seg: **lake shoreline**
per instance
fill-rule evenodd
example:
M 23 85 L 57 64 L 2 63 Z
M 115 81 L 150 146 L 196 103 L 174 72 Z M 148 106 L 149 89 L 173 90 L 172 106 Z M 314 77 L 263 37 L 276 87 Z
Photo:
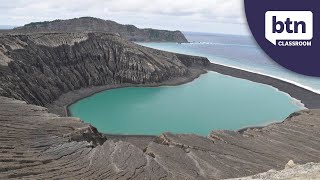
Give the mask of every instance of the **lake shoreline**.
M 168 80 L 160 83 L 136 84 L 125 83 L 123 84 L 115 84 L 85 88 L 69 92 L 60 96 L 57 100 L 50 104 L 48 104 L 44 107 L 48 108 L 49 112 L 63 116 L 68 117 L 72 116 L 72 114 L 69 109 L 70 106 L 81 100 L 94 95 L 101 92 L 108 90 L 120 88 L 133 87 L 150 87 L 171 86 L 175 86 L 185 84 L 191 82 L 199 77 L 203 74 L 207 74 L 207 71 L 202 68 L 196 67 L 190 69 L 190 73 L 188 76 L 184 77 L 180 77 Z
M 117 88 L 134 87 L 148 87 L 171 86 L 175 86 L 191 82 L 196 79 L 201 75 L 208 71 L 212 71 L 218 73 L 236 78 L 243 79 L 262 84 L 269 85 L 284 93 L 288 94 L 293 100 L 297 101 L 299 105 L 305 108 L 309 109 L 313 109 L 320 108 L 320 94 L 311 91 L 285 81 L 264 75 L 230 67 L 218 64 L 210 63 L 209 67 L 203 68 L 191 68 L 190 73 L 187 77 L 181 77 L 168 80 L 161 83 L 143 84 L 131 84 L 127 83 L 123 84 L 116 84 L 101 86 L 91 87 L 69 92 L 61 96 L 57 100 L 50 104 L 46 105 L 50 112 L 57 114 L 61 116 L 67 116 L 67 117 L 72 115 L 69 109 L 71 105 L 83 99 L 103 91 Z
M 175 78 L 161 83 L 145 84 L 141 85 L 137 84 L 117 84 L 102 86 L 87 88 L 82 89 L 66 93 L 59 98 L 55 102 L 51 104 L 46 106 L 51 113 L 57 114 L 61 116 L 65 116 L 69 117 L 72 116 L 69 107 L 75 103 L 85 98 L 92 96 L 96 94 L 107 90 L 119 88 L 134 87 L 148 87 L 171 86 L 175 86 L 185 84 L 191 82 L 199 77 L 204 74 L 210 71 L 229 76 L 237 78 L 243 79 L 262 84 L 268 85 L 280 91 L 289 95 L 293 100 L 297 100 L 303 104 L 305 108 L 310 109 L 315 109 L 320 107 L 320 94 L 315 93 L 311 91 L 290 83 L 271 77 L 238 69 L 216 64 L 210 62 L 210 65 L 205 68 L 194 68 L 190 69 L 190 73 L 187 77 Z M 109 134 L 105 134 L 105 136 L 115 140 L 119 140 L 126 139 L 126 141 L 133 142 L 137 144 L 144 144 L 145 142 L 150 140 L 150 137 L 154 137 L 156 136 L 142 135 L 135 135 Z M 253 127 L 245 127 L 238 130 L 238 132 L 242 132 Z
M 207 68 L 208 71 L 213 71 L 218 73 L 236 78 L 238 78 L 243 79 L 262 84 L 269 85 L 284 93 L 288 94 L 290 97 L 304 105 L 305 108 L 310 109 L 315 109 L 320 108 L 320 94 L 318 94 L 314 92 L 294 84 L 278 79 L 265 75 L 260 74 L 247 71 L 226 66 L 212 63 L 210 63 L 210 64 Z

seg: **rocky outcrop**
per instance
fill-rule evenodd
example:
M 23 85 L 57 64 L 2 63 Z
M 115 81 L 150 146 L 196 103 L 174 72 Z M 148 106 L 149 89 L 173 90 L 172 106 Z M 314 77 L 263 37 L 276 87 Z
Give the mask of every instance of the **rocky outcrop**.
M 190 69 L 195 68 L 199 66 L 203 67 L 209 64 L 208 60 L 204 58 L 189 56 L 183 56 L 143 47 L 127 41 L 116 35 L 103 33 L 50 33 L 46 34 L 20 35 L 6 35 L 0 37 L 0 95 L 26 101 L 29 103 L 43 106 L 51 103 L 63 94 L 82 88 L 96 86 L 130 83 L 131 84 L 148 84 L 157 83 L 181 77 L 187 77 L 191 74 Z
M 130 143 L 130 138 L 114 140 L 106 138 L 90 125 L 83 122 L 76 118 L 62 117 L 48 113 L 45 108 L 33 105 L 29 105 L 24 102 L 0 96 L 0 179 L 20 178 L 27 179 L 130 179 L 216 179 L 233 178 L 248 176 L 267 171 L 271 169 L 282 170 L 287 162 L 292 159 L 298 164 L 303 164 L 311 161 L 320 162 L 320 128 L 320 110 L 307 110 L 296 113 L 281 123 L 273 124 L 260 129 L 252 128 L 240 132 L 228 131 L 213 131 L 207 138 L 195 135 L 178 135 L 166 133 L 148 143 L 139 143 L 135 136 L 134 143 Z M 270 173 L 266 175 L 260 175 L 254 177 L 271 177 Z M 151 141 L 148 137 L 140 139 Z M 319 170 L 312 167 L 310 170 Z
M 113 21 L 89 17 L 83 17 L 67 20 L 57 20 L 49 22 L 41 22 L 31 23 L 24 26 L 15 28 L 12 32 L 19 33 L 40 33 L 57 32 L 61 33 L 72 32 L 102 32 L 118 34 L 124 38 L 131 41 L 154 42 L 173 42 L 184 43 L 188 42 L 184 35 L 179 31 L 171 31 L 151 29 L 140 29 L 132 25 L 125 25 L 119 24 Z

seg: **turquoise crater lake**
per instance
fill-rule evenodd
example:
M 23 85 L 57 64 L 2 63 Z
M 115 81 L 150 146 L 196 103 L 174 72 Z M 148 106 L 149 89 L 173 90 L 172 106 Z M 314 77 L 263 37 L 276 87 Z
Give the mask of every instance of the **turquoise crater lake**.
M 175 86 L 151 87 L 153 88 L 141 87 L 123 88 L 108 90 L 83 99 L 70 106 L 69 109 L 72 115 L 80 118 L 98 128 L 100 132 L 111 134 L 150 135 L 158 135 L 164 132 L 183 133 L 191 133 L 206 136 L 213 130 L 223 129 L 232 130 L 236 130 L 250 126 L 260 126 L 274 122 L 281 121 L 293 112 L 302 109 L 294 99 L 270 86 L 260 84 L 245 80 L 222 75 L 217 73 L 210 72 L 191 82 L 183 85 Z

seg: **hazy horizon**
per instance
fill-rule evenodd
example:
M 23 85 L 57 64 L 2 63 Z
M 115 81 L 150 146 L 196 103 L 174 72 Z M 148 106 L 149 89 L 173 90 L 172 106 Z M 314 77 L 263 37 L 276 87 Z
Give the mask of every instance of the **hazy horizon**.
M 159 28 L 155 28 L 153 29 L 166 30 L 170 30 L 175 31 L 173 30 L 178 30 L 184 33 L 185 34 L 190 34 L 194 33 L 203 34 L 215 34 L 228 35 L 245 36 L 250 36 L 250 34 L 231 34 L 220 32 L 209 32 L 193 31 L 188 31 L 177 29 L 171 29 Z M 14 28 L 23 26 L 30 23 L 25 23 L 27 24 L 17 25 L 10 25 L 0 24 L 0 30 L 9 30 Z M 153 28 L 151 27 L 142 27 L 136 26 L 139 28 Z M 67 19 L 54 19 L 57 20 L 69 20 Z M 109 20 L 113 21 L 114 20 L 108 19 L 103 19 L 105 20 Z M 35 21 L 38 22 L 45 22 L 43 21 Z M 135 24 L 131 24 L 130 25 L 134 25 L 137 26 Z M 77 18 L 82 18 L 80 17 L 74 17 Z M 125 25 L 129 25 L 129 24 L 123 24 Z M 73 19 L 75 18 L 70 18 Z M 29 22 L 32 23 L 34 22 Z M 52 21 L 54 21 L 53 19 Z M 119 23 L 118 21 L 117 23 Z
M 50 21 L 58 19 L 62 20 L 88 16 L 102 19 L 115 21 L 121 24 L 132 24 L 140 28 L 148 28 L 185 31 L 224 34 L 249 35 L 250 33 L 247 27 L 246 19 L 243 12 L 243 5 L 241 1 L 237 0 L 200 0 L 196 1 L 190 0 L 179 0 L 175 1 L 165 0 L 94 0 L 89 2 L 84 0 L 71 0 L 67 1 L 61 0 L 26 0 L 8 1 L 0 0 L 0 13 L 1 25 L 8 26 L 22 26 L 29 23 L 34 22 Z

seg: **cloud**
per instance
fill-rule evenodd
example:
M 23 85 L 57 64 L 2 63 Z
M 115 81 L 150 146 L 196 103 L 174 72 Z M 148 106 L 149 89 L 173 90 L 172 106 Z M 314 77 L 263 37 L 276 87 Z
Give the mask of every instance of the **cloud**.
M 0 24 L 19 25 L 25 24 L 30 22 L 39 21 L 59 19 L 66 19 L 85 16 L 90 16 L 118 21 L 121 23 L 130 24 L 135 24 L 139 26 L 147 26 L 146 22 L 154 22 L 151 24 L 155 24 L 164 26 L 176 20 L 176 23 L 180 23 L 182 30 L 186 23 L 204 24 L 213 23 L 240 24 L 245 24 L 245 19 L 243 15 L 242 1 L 238 0 L 178 0 L 174 1 L 170 0 L 94 0 L 90 1 L 86 0 L 16 0 L 12 1 L 4 0 L 0 0 Z

